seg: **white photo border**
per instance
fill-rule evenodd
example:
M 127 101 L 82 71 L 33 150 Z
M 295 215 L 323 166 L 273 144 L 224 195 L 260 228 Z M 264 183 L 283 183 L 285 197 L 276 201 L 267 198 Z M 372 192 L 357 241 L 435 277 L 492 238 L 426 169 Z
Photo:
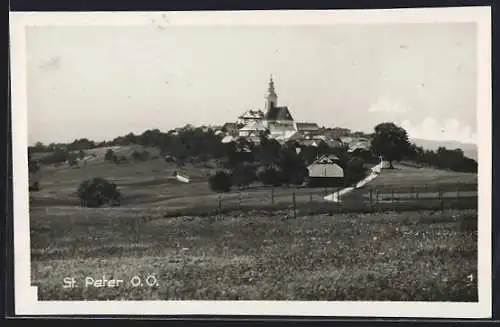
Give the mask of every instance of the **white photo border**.
M 146 12 L 10 12 L 10 21 L 12 124 L 13 198 L 15 315 L 179 315 L 314 316 L 358 317 L 490 318 L 492 313 L 491 238 L 492 137 L 491 45 L 491 7 L 456 7 L 452 8 L 428 8 L 365 10 L 294 10 L 248 11 Z M 31 285 L 30 252 L 29 201 L 27 159 L 27 134 L 26 47 L 25 28 L 33 26 L 139 26 L 155 24 L 164 27 L 172 25 L 294 25 L 427 23 L 448 23 L 453 22 L 475 22 L 477 26 L 477 66 L 478 180 L 478 278 L 478 303 L 431 302 L 317 301 L 37 301 L 37 287 Z

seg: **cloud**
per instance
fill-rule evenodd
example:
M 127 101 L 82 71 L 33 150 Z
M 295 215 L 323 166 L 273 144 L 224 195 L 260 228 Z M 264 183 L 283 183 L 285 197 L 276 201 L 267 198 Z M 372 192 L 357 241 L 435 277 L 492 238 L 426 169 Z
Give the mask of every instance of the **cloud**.
M 406 106 L 392 98 L 386 97 L 380 97 L 375 103 L 371 105 L 368 111 L 371 112 L 377 112 L 398 113 L 406 113 L 410 111 L 410 108 Z
M 452 118 L 445 121 L 444 124 L 439 124 L 433 117 L 427 117 L 419 124 L 414 125 L 408 120 L 403 121 L 401 125 L 408 133 L 409 137 L 429 140 L 444 141 L 454 141 L 477 144 L 477 135 L 469 125 L 463 125 L 456 119 Z

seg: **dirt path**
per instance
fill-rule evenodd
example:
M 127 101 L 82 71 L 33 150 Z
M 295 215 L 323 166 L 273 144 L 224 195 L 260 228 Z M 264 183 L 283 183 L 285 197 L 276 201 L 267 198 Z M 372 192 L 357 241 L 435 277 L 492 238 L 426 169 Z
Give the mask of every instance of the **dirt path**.
M 384 164 L 383 160 L 380 163 L 375 166 L 371 168 L 371 173 L 366 177 L 362 180 L 358 182 L 355 186 L 351 186 L 340 190 L 326 196 L 322 199 L 329 201 L 336 202 L 341 202 L 341 198 L 342 196 L 362 187 L 373 180 L 379 175 Z

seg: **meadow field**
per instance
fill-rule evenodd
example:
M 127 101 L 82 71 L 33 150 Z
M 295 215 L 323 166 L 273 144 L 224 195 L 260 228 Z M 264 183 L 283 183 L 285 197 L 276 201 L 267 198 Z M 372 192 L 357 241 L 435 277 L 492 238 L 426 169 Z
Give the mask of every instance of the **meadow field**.
M 133 300 L 201 299 L 282 300 L 390 300 L 433 301 L 477 301 L 477 208 L 470 204 L 477 198 L 477 175 L 450 172 L 424 168 L 397 167 L 393 170 L 383 170 L 379 177 L 353 195 L 351 203 L 369 203 L 367 195 L 376 190 L 399 194 L 419 194 L 419 203 L 427 196 L 432 203 L 434 193 L 439 194 L 441 203 L 449 192 L 448 207 L 417 208 L 411 211 L 396 207 L 402 196 L 383 210 L 334 210 L 321 198 L 336 189 L 280 188 L 271 189 L 253 185 L 243 191 L 235 190 L 220 197 L 209 189 L 207 177 L 214 169 L 201 166 L 188 165 L 181 171 L 191 177 L 191 184 L 181 184 L 171 177 L 176 167 L 159 159 L 119 165 L 101 162 L 80 167 L 44 168 L 40 191 L 30 194 L 32 283 L 38 286 L 39 300 Z M 121 207 L 103 208 L 84 208 L 79 206 L 76 190 L 80 182 L 95 177 L 104 177 L 116 183 L 125 196 Z M 85 277 L 99 278 L 125 280 L 119 287 L 85 287 Z M 64 288 L 64 278 L 75 278 L 79 287 Z M 131 278 L 138 275 L 142 285 L 132 286 Z M 295 214 L 291 216 L 290 207 L 294 197 L 297 204 Z M 458 203 L 469 203 L 464 208 L 451 209 Z M 157 280 L 150 286 L 146 281 L 151 274 L 149 281 Z

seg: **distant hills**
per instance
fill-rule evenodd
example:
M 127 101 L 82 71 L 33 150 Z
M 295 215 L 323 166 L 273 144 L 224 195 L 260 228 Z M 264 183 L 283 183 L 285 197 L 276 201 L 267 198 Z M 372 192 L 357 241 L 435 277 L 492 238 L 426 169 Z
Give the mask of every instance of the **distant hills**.
M 448 149 L 455 149 L 459 148 L 463 150 L 465 156 L 469 158 L 473 159 L 477 161 L 477 145 L 475 144 L 456 142 L 458 141 L 439 141 L 410 138 L 410 141 L 423 148 L 427 150 L 431 150 L 435 151 L 440 147 L 444 147 Z

